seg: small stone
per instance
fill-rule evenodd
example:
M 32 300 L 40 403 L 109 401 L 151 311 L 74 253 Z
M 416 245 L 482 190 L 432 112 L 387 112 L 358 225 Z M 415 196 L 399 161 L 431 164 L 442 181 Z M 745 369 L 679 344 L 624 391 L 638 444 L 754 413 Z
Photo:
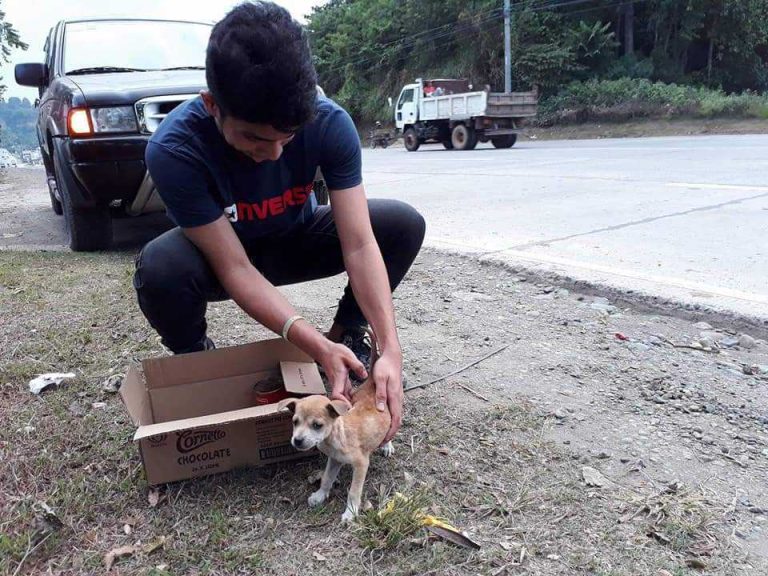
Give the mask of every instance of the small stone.
M 746 334 L 740 334 L 738 338 L 738 344 L 743 348 L 750 349 L 755 347 L 756 343 L 755 339 L 750 336 Z
M 92 408 L 97 409 L 102 409 L 106 407 L 108 405 L 104 402 L 94 402 L 96 403 L 92 403 Z
M 605 451 L 602 451 L 598 453 L 596 457 L 599 459 L 607 459 L 611 458 L 611 454 Z
M 118 391 L 122 384 L 124 377 L 122 374 L 114 374 L 106 379 L 102 384 L 102 390 L 109 393 L 115 393 Z
M 739 344 L 739 339 L 735 337 L 731 336 L 726 336 L 726 337 L 719 339 L 718 342 L 719 345 L 724 348 L 731 348 Z
M 81 417 L 85 415 L 85 410 L 76 400 L 70 404 L 68 409 L 70 413 L 77 417 Z
M 645 352 L 649 350 L 650 350 L 650 346 L 640 342 L 631 342 L 627 345 L 629 349 L 635 352 Z
M 561 288 L 556 291 L 556 295 L 559 297 L 563 298 L 564 297 L 568 297 L 570 294 L 569 290 Z
M 609 482 L 600 472 L 593 468 L 586 466 L 582 467 L 582 475 L 586 485 L 589 486 L 600 487 L 604 486 Z
M 694 325 L 697 329 L 702 330 L 713 330 L 713 327 L 709 324 L 705 322 L 699 322 Z
M 554 415 L 556 419 L 560 420 L 564 420 L 568 417 L 567 416 L 566 412 L 562 409 L 557 409 L 551 414 Z

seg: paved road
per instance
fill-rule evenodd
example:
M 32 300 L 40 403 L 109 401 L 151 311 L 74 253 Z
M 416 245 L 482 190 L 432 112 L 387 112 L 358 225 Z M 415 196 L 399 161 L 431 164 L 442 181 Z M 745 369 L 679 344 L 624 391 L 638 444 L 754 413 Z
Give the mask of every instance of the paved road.
M 365 151 L 365 179 L 370 195 L 404 199 L 419 208 L 428 219 L 428 244 L 564 273 L 572 277 L 768 318 L 768 136 L 702 136 L 688 137 L 544 142 L 523 141 L 510 151 L 484 147 L 471 152 L 444 151 L 441 146 L 424 147 L 414 154 L 398 149 Z
M 364 151 L 364 176 L 370 196 L 401 198 L 418 207 L 428 219 L 428 244 L 570 275 L 577 278 L 768 318 L 768 136 L 702 136 L 694 137 L 544 142 L 523 141 L 509 151 L 483 147 L 471 152 L 444 151 L 441 146 L 425 146 L 414 154 L 401 148 Z M 11 170 L 0 184 L 0 246 L 62 246 L 65 241 L 62 219 L 50 211 L 42 170 Z M 168 224 L 162 219 L 116 222 L 118 248 L 133 250 Z

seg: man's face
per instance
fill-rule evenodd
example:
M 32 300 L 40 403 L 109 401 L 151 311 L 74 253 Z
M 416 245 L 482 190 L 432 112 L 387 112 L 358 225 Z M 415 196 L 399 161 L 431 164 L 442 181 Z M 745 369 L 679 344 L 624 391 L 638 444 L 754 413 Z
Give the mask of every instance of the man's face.
M 255 162 L 272 161 L 278 160 L 282 154 L 284 148 L 295 136 L 295 132 L 281 132 L 267 124 L 251 123 L 229 116 L 223 116 L 209 92 L 201 92 L 207 110 L 214 118 L 221 134 L 229 145 L 250 158 Z

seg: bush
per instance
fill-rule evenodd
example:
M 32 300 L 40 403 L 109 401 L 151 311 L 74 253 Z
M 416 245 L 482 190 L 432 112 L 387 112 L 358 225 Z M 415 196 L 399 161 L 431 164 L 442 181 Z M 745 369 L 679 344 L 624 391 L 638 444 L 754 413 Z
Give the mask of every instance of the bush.
M 768 118 L 768 96 L 748 91 L 741 94 L 727 94 L 721 90 L 655 82 L 646 79 L 625 77 L 615 80 L 595 80 L 571 83 L 557 94 L 542 101 L 540 107 L 539 123 L 545 125 L 560 123 L 582 122 L 592 120 L 611 120 L 618 121 L 641 117 L 664 117 L 695 116 L 708 118 L 719 117 Z

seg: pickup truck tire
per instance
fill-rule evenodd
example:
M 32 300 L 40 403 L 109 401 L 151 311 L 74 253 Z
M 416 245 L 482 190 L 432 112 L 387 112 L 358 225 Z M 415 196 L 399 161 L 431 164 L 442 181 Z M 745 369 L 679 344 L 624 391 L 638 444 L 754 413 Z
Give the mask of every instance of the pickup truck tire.
M 491 140 L 493 147 L 499 149 L 504 149 L 511 148 L 516 143 L 517 137 L 516 133 L 507 135 L 492 137 Z
M 451 141 L 454 149 L 461 150 L 471 150 L 475 148 L 477 144 L 477 136 L 474 129 L 464 124 L 456 124 L 453 129 L 451 135 Z
M 420 142 L 416 132 L 414 128 L 408 128 L 404 133 L 403 137 L 404 145 L 407 150 L 413 152 L 418 150 L 420 146 L 421 142 Z
M 69 238 L 70 248 L 74 251 L 96 251 L 108 249 L 112 241 L 112 220 L 108 206 L 99 206 L 92 208 L 76 208 L 72 204 L 67 181 L 63 172 L 65 168 L 59 159 L 58 154 L 54 154 L 54 166 L 59 194 L 62 199 L 62 206 Z

